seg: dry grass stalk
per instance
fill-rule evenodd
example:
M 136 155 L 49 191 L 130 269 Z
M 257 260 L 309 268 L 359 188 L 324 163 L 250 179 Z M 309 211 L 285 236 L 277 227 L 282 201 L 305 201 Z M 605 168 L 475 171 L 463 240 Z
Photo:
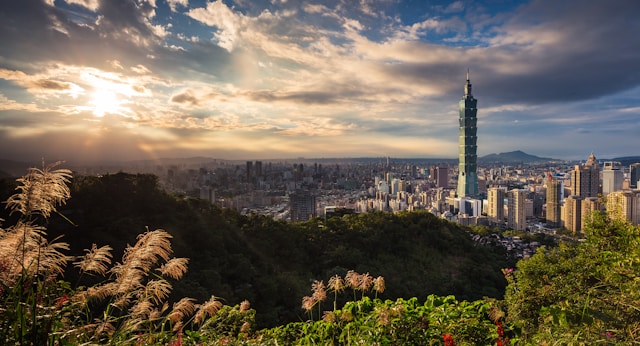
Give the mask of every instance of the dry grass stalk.
M 65 203 L 70 197 L 70 191 L 67 185 L 70 181 L 71 175 L 71 171 L 67 169 L 60 169 L 54 170 L 54 168 L 62 163 L 62 160 L 44 167 L 44 162 L 42 169 L 34 168 L 29 168 L 28 173 L 16 181 L 21 185 L 16 188 L 19 192 L 11 196 L 7 201 L 7 208 L 11 210 L 10 213 L 18 212 L 27 217 L 33 214 L 39 214 L 46 218 L 48 218 L 52 212 L 56 212 L 56 206 Z
M 193 314 L 196 308 L 195 300 L 191 298 L 183 298 L 173 305 L 172 312 L 168 315 L 168 319 L 174 324 L 178 322 L 183 320 L 185 316 L 189 316 Z
M 152 303 L 158 304 L 164 301 L 169 295 L 172 289 L 172 285 L 167 281 L 163 279 L 156 280 L 149 280 L 143 290 L 139 294 L 139 299 L 149 299 Z
M 157 269 L 162 275 L 178 280 L 186 273 L 189 260 L 188 258 L 173 258 L 167 262 Z
M 85 250 L 87 253 L 78 261 L 73 264 L 78 267 L 81 273 L 93 273 L 99 275 L 106 275 L 106 274 L 111 263 L 112 256 L 111 252 L 113 249 L 108 245 L 98 248 L 96 244 L 92 244 L 91 250 Z
M 153 308 L 153 304 L 151 301 L 142 299 L 138 299 L 136 303 L 131 307 L 130 312 L 131 316 L 143 318 L 148 318 Z
M 9 286 L 15 283 L 16 279 L 25 274 L 29 276 L 33 276 L 39 274 L 45 277 L 55 276 L 63 273 L 65 267 L 70 258 L 62 253 L 61 250 L 69 250 L 68 244 L 63 242 L 57 242 L 57 238 L 51 242 L 48 242 L 45 237 L 44 228 L 31 223 L 19 221 L 17 224 L 2 232 L 0 236 L 0 261 L 3 270 L 0 273 L 0 281 L 4 284 Z
M 206 302 L 199 307 L 194 319 L 194 322 L 197 324 L 201 323 L 207 317 L 212 316 L 217 313 L 222 306 L 222 304 L 215 296 L 211 296 L 211 298 Z

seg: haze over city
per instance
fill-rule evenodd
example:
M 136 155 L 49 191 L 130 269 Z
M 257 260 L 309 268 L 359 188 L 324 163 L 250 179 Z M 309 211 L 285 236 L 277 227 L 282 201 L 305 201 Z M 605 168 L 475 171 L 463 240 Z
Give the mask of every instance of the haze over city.
M 455 158 L 458 154 L 458 107 L 468 70 L 478 104 L 478 155 L 518 150 L 540 156 L 564 159 L 584 159 L 593 151 L 599 157 L 638 155 L 640 124 L 640 1 L 409 1 L 344 1 L 44 0 L 3 1 L 0 11 L 0 159 L 98 161 L 200 156 L 228 159 L 262 159 L 308 157 L 416 157 Z

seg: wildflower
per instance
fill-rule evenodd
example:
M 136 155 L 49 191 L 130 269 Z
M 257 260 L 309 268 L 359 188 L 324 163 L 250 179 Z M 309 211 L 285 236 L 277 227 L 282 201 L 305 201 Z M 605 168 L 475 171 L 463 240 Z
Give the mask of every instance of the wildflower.
M 312 296 L 315 301 L 320 302 L 325 300 L 326 298 L 326 290 L 323 281 L 320 281 L 314 280 L 312 287 L 313 294 Z
M 55 300 L 55 304 L 58 309 L 62 307 L 62 306 L 69 301 L 68 296 L 65 294 L 63 294 L 63 295 Z
M 343 279 L 338 275 L 335 275 L 329 279 L 328 285 L 329 289 L 330 289 L 335 292 L 340 292 L 344 290 L 345 288 L 345 283 Z
M 308 312 L 309 311 L 312 309 L 316 302 L 313 298 L 313 297 L 306 296 L 302 298 L 302 308 Z
M 360 284 L 361 276 L 360 274 L 352 270 L 349 270 L 345 276 L 345 280 L 348 286 L 352 289 L 356 290 L 360 288 Z
M 446 346 L 454 346 L 454 341 L 452 336 L 450 335 L 452 334 L 443 334 L 443 338 L 445 345 Z
M 336 316 L 335 312 L 331 311 L 325 311 L 322 318 L 323 321 L 329 323 L 335 323 L 336 317 Z
M 373 277 L 368 273 L 361 275 L 360 282 L 360 288 L 362 292 L 365 292 L 370 290 L 373 284 Z
M 250 302 L 247 300 L 245 300 L 240 303 L 240 312 L 244 312 L 249 310 L 250 308 Z
M 373 280 L 373 289 L 378 293 L 383 293 L 385 290 L 385 282 L 384 277 L 380 276 L 377 277 L 377 278 Z

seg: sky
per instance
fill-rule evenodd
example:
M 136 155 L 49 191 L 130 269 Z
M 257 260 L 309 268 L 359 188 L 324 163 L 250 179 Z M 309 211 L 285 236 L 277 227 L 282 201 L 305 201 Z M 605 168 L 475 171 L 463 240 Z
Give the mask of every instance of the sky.
M 592 151 L 598 158 L 640 155 L 640 0 L 560 0 L 507 1 L 353 0 L 309 1 L 287 0 L 13 0 L 0 3 L 0 159 L 90 162 L 202 156 L 223 159 L 335 158 L 339 157 L 456 158 L 458 154 L 458 104 L 464 93 L 467 71 L 478 103 L 478 155 L 521 150 L 533 155 L 563 159 L 586 159 Z

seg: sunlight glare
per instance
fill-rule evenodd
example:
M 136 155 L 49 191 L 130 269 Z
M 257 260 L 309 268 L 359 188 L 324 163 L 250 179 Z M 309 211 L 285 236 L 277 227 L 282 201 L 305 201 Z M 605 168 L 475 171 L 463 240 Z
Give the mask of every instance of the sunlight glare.
M 115 92 L 107 90 L 96 90 L 92 95 L 92 101 L 89 103 L 94 106 L 93 113 L 96 117 L 103 117 L 107 113 L 117 113 L 120 107 L 120 102 Z

